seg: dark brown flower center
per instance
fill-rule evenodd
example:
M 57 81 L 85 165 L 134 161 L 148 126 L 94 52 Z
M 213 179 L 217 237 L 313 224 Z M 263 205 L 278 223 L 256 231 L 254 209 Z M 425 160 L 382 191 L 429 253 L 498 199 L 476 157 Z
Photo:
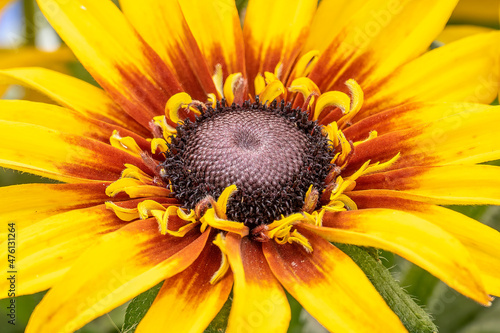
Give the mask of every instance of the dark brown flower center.
M 245 102 L 242 106 L 234 105 L 229 107 L 219 104 L 216 109 L 209 108 L 193 122 L 188 120 L 177 127 L 177 135 L 169 145 L 169 151 L 165 153 L 166 159 L 162 166 L 165 172 L 165 178 L 172 184 L 175 195 L 187 208 L 191 209 L 209 194 L 216 199 L 226 187 L 235 184 L 239 190 L 229 200 L 227 214 L 229 219 L 242 222 L 250 226 L 270 223 L 274 220 L 300 210 L 304 203 L 304 197 L 311 184 L 320 191 L 324 186 L 323 182 L 329 170 L 333 152 L 328 142 L 315 122 L 308 121 L 306 114 L 297 109 L 292 109 L 289 105 L 273 103 L 269 106 L 256 103 Z

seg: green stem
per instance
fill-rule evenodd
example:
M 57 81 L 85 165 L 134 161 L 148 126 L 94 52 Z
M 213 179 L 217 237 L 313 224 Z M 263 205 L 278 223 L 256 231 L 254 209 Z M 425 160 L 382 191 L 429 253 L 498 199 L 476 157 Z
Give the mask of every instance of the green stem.
M 396 282 L 387 268 L 364 250 L 357 246 L 341 244 L 334 244 L 341 250 L 352 258 L 368 277 L 372 283 L 391 309 L 396 313 L 406 328 L 412 333 L 421 333 L 438 332 L 437 328 L 430 318 L 429 314 L 424 311 L 420 306 L 416 304 L 408 293 Z
M 36 37 L 35 14 L 35 6 L 33 0 L 24 0 L 23 3 L 24 7 L 25 27 L 25 45 L 30 46 L 35 46 Z

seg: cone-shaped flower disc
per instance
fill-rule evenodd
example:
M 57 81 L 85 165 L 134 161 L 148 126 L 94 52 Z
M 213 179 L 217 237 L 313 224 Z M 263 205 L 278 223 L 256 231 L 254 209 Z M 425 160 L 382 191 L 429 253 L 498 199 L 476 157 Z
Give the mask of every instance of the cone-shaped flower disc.
M 30 87 L 49 96 L 58 105 L 21 101 L 0 101 L 0 165 L 57 180 L 63 184 L 29 184 L 1 188 L 1 221 L 15 224 L 18 235 L 18 295 L 50 289 L 32 315 L 26 332 L 71 332 L 163 281 L 163 287 L 136 331 L 202 332 L 234 292 L 227 332 L 287 332 L 291 314 L 285 290 L 331 332 L 402 332 L 407 331 L 360 268 L 331 242 L 373 247 L 392 251 L 427 270 L 453 288 L 481 304 L 488 305 L 492 295 L 500 296 L 500 233 L 438 204 L 500 204 L 500 167 L 477 164 L 500 158 L 500 106 L 488 106 L 499 94 L 500 32 L 482 33 L 427 51 L 455 8 L 456 1 L 320 1 L 250 0 L 242 26 L 233 1 L 212 0 L 160 1 L 120 1 L 121 11 L 109 0 L 38 0 L 42 12 L 103 89 L 40 67 L 0 70 L 2 81 Z M 1 295 L 7 295 L 8 280 L 0 280 Z

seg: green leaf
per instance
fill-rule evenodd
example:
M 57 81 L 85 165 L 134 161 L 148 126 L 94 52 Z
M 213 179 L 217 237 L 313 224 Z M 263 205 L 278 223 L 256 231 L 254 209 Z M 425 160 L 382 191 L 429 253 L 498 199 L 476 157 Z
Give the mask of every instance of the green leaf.
M 303 309 L 301 304 L 287 292 L 286 294 L 291 310 L 291 319 L 287 333 L 300 333 L 304 332 L 304 327 L 305 321 L 301 320 L 300 315 Z
M 437 328 L 432 321 L 429 315 L 418 305 L 414 301 L 408 293 L 396 282 L 387 268 L 380 262 L 360 247 L 351 245 L 341 244 L 335 244 L 338 248 L 351 257 L 367 276 L 388 305 L 398 316 L 410 333 L 421 333 L 438 332 Z
M 204 332 L 205 333 L 221 333 L 225 332 L 227 326 L 228 320 L 229 315 L 232 303 L 232 296 L 230 296 L 225 303 L 215 318 L 214 318 L 210 324 Z
M 236 6 L 238 10 L 238 12 L 240 12 L 245 8 L 247 7 L 248 1 L 249 0 L 236 0 Z
M 126 311 L 124 324 L 121 333 L 128 333 L 135 332 L 136 327 L 145 315 L 148 310 L 151 306 L 159 291 L 163 283 L 163 281 L 154 287 L 135 297 L 130 303 Z

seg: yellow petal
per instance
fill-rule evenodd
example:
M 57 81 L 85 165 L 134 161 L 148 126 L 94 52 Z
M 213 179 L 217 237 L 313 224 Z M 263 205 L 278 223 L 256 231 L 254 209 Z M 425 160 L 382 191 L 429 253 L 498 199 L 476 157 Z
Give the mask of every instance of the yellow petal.
M 54 215 L 73 209 L 87 207 L 103 203 L 110 198 L 103 192 L 110 182 L 94 183 L 56 184 L 27 184 L 4 187 L 0 187 L 0 196 L 2 199 L 2 204 L 0 207 L 0 221 L 5 224 L 12 222 L 16 223 L 17 228 L 22 229 L 47 217 Z M 7 231 L 2 230 L 1 236 Z
M 35 47 L 27 46 L 23 46 L 23 47 L 10 50 L 11 49 L 0 49 L 0 68 L 10 68 L 24 66 L 42 66 L 61 72 L 69 72 L 68 67 L 68 63 L 76 60 L 70 49 L 64 46 L 57 49 L 57 50 L 49 52 L 41 50 Z
M 493 29 L 480 26 L 472 25 L 450 25 L 446 27 L 436 39 L 439 42 L 447 44 L 460 39 L 481 33 L 489 32 L 493 31 Z M 481 5 L 476 7 L 482 7 Z
M 386 77 L 378 84 L 373 85 L 378 87 L 366 92 L 367 96 L 365 104 L 359 115 L 364 117 L 394 106 L 413 101 L 463 101 L 471 103 L 480 103 L 489 104 L 497 97 L 500 79 L 500 73 L 498 57 L 500 50 L 500 31 L 490 33 L 478 34 L 446 45 L 433 50 L 401 67 Z
M 331 332 L 407 332 L 397 316 L 390 309 L 358 266 L 346 255 L 324 239 L 306 230 L 300 231 L 309 240 L 314 250 L 310 253 L 306 252 L 302 246 L 295 244 L 289 244 L 279 245 L 274 242 L 263 243 L 263 249 L 265 257 L 275 276 L 291 295 L 301 303 L 308 312 Z
M 143 332 L 147 333 L 156 331 L 183 332 L 202 332 L 217 314 L 230 294 L 233 283 L 233 277 L 231 273 L 227 274 L 213 286 L 210 282 L 211 277 L 218 269 L 220 265 L 221 252 L 217 246 L 210 242 L 205 248 L 196 261 L 184 271 L 166 280 L 151 307 L 137 328 L 136 333 Z
M 495 166 L 479 165 L 467 166 L 458 166 L 422 167 L 405 168 L 361 177 L 356 181 L 355 191 L 377 189 L 403 191 L 407 198 L 438 204 L 483 204 L 500 205 L 500 168 Z
M 13 0 L 0 0 L 0 10 L 2 10 Z
M 250 1 L 245 15 L 244 32 L 247 73 L 251 83 L 258 73 L 273 72 L 278 64 L 282 66 L 278 75 L 278 79 L 285 79 L 288 75 L 292 65 L 300 51 L 299 45 L 307 36 L 309 24 L 316 10 L 317 1 L 313 0 L 300 1 L 296 0 L 291 1 L 279 0 L 272 1 L 260 0 Z
M 437 1 L 429 0 L 413 1 L 409 0 L 397 1 L 376 0 L 363 3 L 355 14 L 347 19 L 348 21 L 336 35 L 320 57 L 315 67 L 309 77 L 318 84 L 321 91 L 336 90 L 342 87 L 343 83 L 349 79 L 354 79 L 365 89 L 374 82 L 385 79 L 397 68 L 425 52 L 431 43 L 445 25 L 457 1 L 453 0 Z M 325 17 L 330 23 L 332 18 Z
M 380 248 L 393 252 L 422 267 L 458 291 L 484 305 L 489 305 L 490 299 L 484 288 L 479 271 L 467 250 L 457 239 L 440 228 L 421 218 L 404 212 L 386 209 L 367 209 L 362 210 L 332 213 L 326 212 L 323 218 L 323 228 L 304 223 L 304 227 L 317 233 L 330 241 L 365 246 Z
M 3 120 L 28 123 L 42 126 L 56 130 L 93 139 L 107 143 L 112 132 L 118 130 L 122 136 L 132 136 L 135 141 L 139 143 L 143 150 L 148 149 L 150 145 L 148 141 L 132 132 L 116 125 L 112 125 L 105 122 L 90 118 L 85 115 L 75 111 L 54 105 L 50 104 L 19 100 L 0 100 L 0 114 Z
M 190 30 L 177 1 L 166 1 L 146 0 L 142 1 L 128 0 L 120 0 L 121 9 L 141 35 L 155 51 L 173 72 L 183 88 L 195 99 L 205 101 L 207 94 L 216 92 L 211 76 L 212 75 Z
M 0 120 L 0 165 L 14 169 L 25 171 L 57 180 L 69 182 L 85 182 L 91 180 L 115 180 L 119 178 L 126 162 L 146 169 L 141 159 L 101 142 L 75 135 L 67 134 L 40 126 Z
M 355 14 L 366 4 L 366 0 L 321 0 L 317 10 L 310 25 L 310 31 L 303 48 L 301 52 L 302 55 L 313 50 L 317 50 L 318 53 L 322 53 L 332 41 L 337 34 L 349 24 Z
M 146 127 L 154 116 L 163 114 L 164 107 L 169 97 L 182 89 L 172 73 L 159 57 L 138 35 L 119 10 L 110 0 L 37 0 L 40 8 L 50 23 L 72 50 L 80 61 L 98 82 L 123 109 L 137 121 Z
M 494 160 L 500 158 L 500 133 L 496 125 L 500 120 L 500 105 L 483 108 L 471 109 L 418 126 L 403 130 L 385 134 L 356 146 L 353 158 L 349 164 L 349 170 L 357 170 L 367 159 L 373 162 L 384 162 L 401 152 L 401 157 L 390 167 L 394 169 L 417 166 L 472 164 Z M 450 107 L 450 113 L 454 112 Z
M 495 296 L 500 296 L 500 233 L 496 230 L 466 216 L 443 207 L 392 196 L 389 194 L 355 192 L 350 194 L 351 198 L 356 201 L 360 209 L 373 208 L 386 208 L 408 212 L 414 215 L 422 218 L 438 226 L 455 237 L 466 247 L 472 258 L 480 270 L 483 282 L 488 293 Z
M 223 73 L 223 80 L 230 74 L 239 72 L 245 74 L 244 55 L 244 48 L 239 16 L 234 1 L 230 0 L 214 0 L 210 1 L 202 0 L 185 0 L 179 1 L 182 11 L 192 33 L 202 53 L 205 58 L 210 72 L 215 73 L 217 65 L 220 65 Z
M 17 260 L 18 278 L 16 294 L 25 295 L 45 290 L 53 286 L 70 267 L 76 258 L 86 249 L 95 243 L 101 236 L 114 231 L 123 226 L 124 222 L 117 218 L 113 212 L 106 209 L 104 205 L 73 210 L 59 214 L 55 214 L 41 221 L 22 228 L 17 227 L 17 250 L 21 255 Z M 6 281 L 1 280 L 0 285 L 0 290 L 7 291 L 9 287 Z M 2 264 L 2 270 L 7 270 L 7 259 Z M 6 253 L 7 245 L 4 241 L 4 247 Z
M 32 314 L 26 332 L 45 332 L 74 331 L 93 319 L 107 312 L 142 292 L 154 286 L 163 279 L 174 275 L 184 270 L 198 257 L 206 243 L 209 233 L 199 236 L 199 232 L 194 232 L 181 238 L 177 237 L 165 236 L 159 234 L 156 221 L 151 219 L 131 223 L 115 232 L 102 237 L 95 245 L 82 254 L 60 281 L 47 293 L 42 301 Z
M 291 311 L 285 294 L 281 286 L 273 275 L 266 262 L 259 243 L 251 241 L 247 238 L 242 239 L 238 236 L 233 234 L 227 234 L 225 241 L 229 261 L 234 277 L 233 300 L 227 329 L 228 333 L 245 331 L 246 332 L 286 332 L 291 318 Z
M 348 139 L 354 142 L 366 139 L 371 131 L 376 131 L 379 136 L 391 132 L 412 128 L 416 128 L 423 125 L 428 125 L 443 119 L 445 124 L 454 123 L 456 126 L 465 123 L 457 121 L 462 117 L 464 121 L 470 117 L 465 113 L 457 118 L 444 119 L 461 113 L 466 112 L 475 112 L 486 111 L 491 106 L 483 104 L 452 102 L 414 102 L 401 105 L 382 112 L 377 113 L 358 122 L 342 131 Z
M 84 81 L 48 69 L 31 67 L 33 68 L 21 68 L 0 70 L 0 83 L 17 84 L 36 90 L 48 96 L 59 104 L 68 108 L 79 112 L 89 117 L 104 121 L 111 124 L 116 124 L 129 129 L 140 134 L 146 134 L 145 128 L 141 126 L 130 117 L 102 90 Z
M 483 0 L 479 3 L 474 0 L 461 0 L 458 4 L 453 13 L 449 21 L 456 22 L 463 22 L 480 24 L 485 25 L 498 25 L 500 16 L 499 9 L 499 4 L 498 0 Z

